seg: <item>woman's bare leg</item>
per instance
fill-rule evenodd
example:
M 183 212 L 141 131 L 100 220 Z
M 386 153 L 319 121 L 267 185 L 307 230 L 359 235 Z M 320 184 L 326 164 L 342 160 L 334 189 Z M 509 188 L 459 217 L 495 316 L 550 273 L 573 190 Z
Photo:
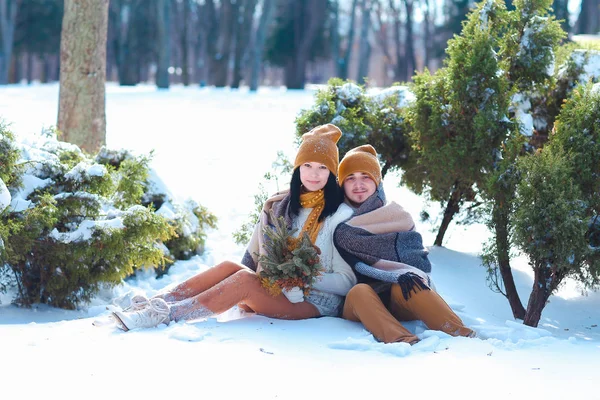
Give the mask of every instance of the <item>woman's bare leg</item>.
M 159 294 L 153 297 L 163 298 L 168 303 L 182 300 L 193 297 L 216 285 L 220 282 L 239 271 L 243 270 L 252 271 L 248 268 L 240 264 L 230 261 L 224 261 L 203 272 L 196 275 L 179 284 L 174 288 L 165 293 Z
M 319 312 L 312 304 L 307 302 L 295 303 L 290 303 L 283 294 L 273 297 L 261 286 L 257 274 L 248 269 L 242 269 L 208 289 L 191 298 L 186 299 L 171 305 L 171 319 L 176 321 L 202 318 L 222 313 L 240 303 L 245 304 L 259 314 L 274 318 L 285 319 L 303 319 L 321 316 Z

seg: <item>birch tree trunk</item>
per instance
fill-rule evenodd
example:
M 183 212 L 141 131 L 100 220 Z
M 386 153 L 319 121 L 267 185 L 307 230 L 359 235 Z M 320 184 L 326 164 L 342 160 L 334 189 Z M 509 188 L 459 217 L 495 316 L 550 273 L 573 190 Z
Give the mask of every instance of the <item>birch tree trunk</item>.
M 61 39 L 60 74 L 58 128 L 64 135 L 64 140 L 76 144 L 88 152 L 96 152 L 106 142 L 105 88 L 106 70 L 106 46 L 109 0 L 65 0 Z
M 12 54 L 14 34 L 17 12 L 20 0 L 0 0 L 0 36 L 1 40 L 0 45 L 0 85 L 6 85 L 8 82 L 8 75 Z

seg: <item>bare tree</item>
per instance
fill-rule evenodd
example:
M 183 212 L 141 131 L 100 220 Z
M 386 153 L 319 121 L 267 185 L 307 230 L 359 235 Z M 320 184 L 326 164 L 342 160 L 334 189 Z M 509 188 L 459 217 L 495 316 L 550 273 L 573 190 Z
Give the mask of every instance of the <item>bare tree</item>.
M 111 0 L 109 7 L 109 25 L 110 31 L 108 35 L 111 41 L 109 48 L 109 55 L 114 55 L 115 60 L 118 73 L 119 84 L 123 86 L 130 86 L 135 85 L 140 82 L 143 59 L 148 56 L 142 54 L 142 44 L 143 38 L 140 29 L 140 19 L 145 19 L 144 23 L 148 24 L 147 20 L 149 13 L 144 0 Z
M 600 30 L 600 3 L 596 0 L 581 0 L 581 9 L 576 25 L 575 32 L 579 34 L 597 34 Z
M 87 152 L 95 152 L 106 143 L 105 86 L 106 72 L 106 46 L 109 0 L 65 0 L 61 39 L 59 106 L 57 127 L 63 132 L 65 140 L 78 145 Z
M 416 60 L 414 44 L 415 39 L 413 33 L 413 0 L 404 0 L 406 20 L 405 28 L 406 30 L 405 38 L 406 48 L 406 73 L 404 78 L 405 82 L 410 80 L 416 68 Z
M 190 80 L 190 73 L 191 69 L 189 60 L 190 38 L 190 31 L 189 22 L 191 10 L 190 4 L 190 0 L 182 0 L 182 17 L 181 38 L 182 82 L 184 86 L 189 86 Z
M 327 0 L 318 0 L 292 1 L 288 3 L 291 8 L 290 13 L 294 16 L 293 23 L 293 35 L 294 43 L 292 44 L 294 51 L 293 55 L 286 60 L 285 67 L 285 82 L 288 89 L 300 89 L 304 88 L 305 80 L 306 67 L 311 55 L 311 51 L 317 37 L 321 33 L 326 15 L 324 11 L 327 7 Z
M 8 72 L 12 56 L 14 32 L 17 14 L 17 10 L 19 6 L 20 0 L 0 0 L 0 38 L 2 39 L 0 43 L 0 85 L 4 85 L 8 83 Z
M 389 5 L 390 13 L 393 17 L 394 24 L 393 29 L 394 44 L 396 60 L 396 64 L 394 72 L 394 76 L 395 80 L 399 81 L 404 79 L 407 71 L 405 62 L 406 54 L 406 49 L 402 39 L 402 24 L 400 6 L 395 4 L 395 0 L 389 0 Z
M 337 77 L 344 79 L 348 79 L 348 71 L 353 45 L 356 20 L 356 11 L 358 4 L 358 0 L 353 0 L 352 3 L 350 13 L 350 22 L 348 31 L 345 42 L 341 40 L 340 36 L 338 23 L 335 24 L 335 36 L 338 40 L 338 44 L 335 48 L 335 58 Z M 336 14 L 336 18 L 339 18 L 339 9 Z
M 569 17 L 568 0 L 553 0 L 553 6 L 552 6 L 555 15 L 558 20 L 562 20 L 561 26 L 567 33 L 570 32 Z
M 219 23 L 216 54 L 214 55 L 213 64 L 214 69 L 211 72 L 213 78 L 213 82 L 216 87 L 223 87 L 227 85 L 229 72 L 229 62 L 231 54 L 232 43 L 232 39 L 234 31 L 235 22 L 237 18 L 239 7 L 239 2 L 232 0 L 222 0 L 219 12 Z
M 371 0 L 361 0 L 361 26 L 359 46 L 359 63 L 357 75 L 357 82 L 360 84 L 365 84 L 369 71 L 369 63 L 371 51 L 371 45 L 369 39 L 369 33 L 371 25 L 371 13 L 370 15 L 371 4 Z
M 207 83 L 212 83 L 211 75 L 213 70 L 215 69 L 214 61 L 217 53 L 217 41 L 219 37 L 219 25 L 216 7 L 215 8 L 214 0 L 205 0 L 204 4 L 199 7 L 199 11 L 201 26 L 201 39 L 199 43 L 202 47 L 202 56 L 199 61 L 202 68 L 202 72 L 200 82 L 201 86 Z
M 425 9 L 424 13 L 423 24 L 424 50 L 424 67 L 432 68 L 431 62 L 432 58 L 432 53 L 434 46 L 433 38 L 434 38 L 436 13 L 435 7 L 432 4 L 432 0 L 422 0 L 422 3 Z
M 253 48 L 252 49 L 252 65 L 250 81 L 250 91 L 256 91 L 260 82 L 260 73 L 262 65 L 263 56 L 265 45 L 265 39 L 267 34 L 267 30 L 272 18 L 273 12 L 274 0 L 263 0 L 262 7 L 262 11 L 258 28 L 257 29 Z
M 247 49 L 252 30 L 252 23 L 257 1 L 255 0 L 243 0 L 241 5 L 240 16 L 238 17 L 236 27 L 234 60 L 233 73 L 231 87 L 234 88 L 238 88 L 243 77 L 242 74 L 245 54 L 247 54 Z
M 399 60 L 398 56 L 401 52 L 402 44 L 400 41 L 400 15 L 397 9 L 395 8 L 392 0 L 391 5 L 387 7 L 382 4 L 382 1 L 374 1 L 374 9 L 373 7 L 374 16 L 377 22 L 373 27 L 377 43 L 380 47 L 383 53 L 383 62 L 385 66 L 386 75 L 390 70 L 393 74 L 394 80 L 398 80 L 397 71 Z M 391 50 L 390 37 L 390 28 L 392 30 L 393 46 Z
M 170 24 L 171 4 L 171 0 L 156 0 L 157 12 L 157 17 L 158 39 L 157 45 L 158 49 L 158 57 L 156 79 L 156 84 L 158 88 L 169 88 L 169 72 L 168 70 L 170 66 Z

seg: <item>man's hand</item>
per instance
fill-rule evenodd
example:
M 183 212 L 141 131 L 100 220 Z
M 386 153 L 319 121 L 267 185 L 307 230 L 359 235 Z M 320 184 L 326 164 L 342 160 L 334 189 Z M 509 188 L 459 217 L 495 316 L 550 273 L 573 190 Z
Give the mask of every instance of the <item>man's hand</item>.
M 304 300 L 304 296 L 303 292 L 300 288 L 296 286 L 291 289 L 282 289 L 282 292 L 288 300 L 292 303 L 296 303 L 303 302 Z

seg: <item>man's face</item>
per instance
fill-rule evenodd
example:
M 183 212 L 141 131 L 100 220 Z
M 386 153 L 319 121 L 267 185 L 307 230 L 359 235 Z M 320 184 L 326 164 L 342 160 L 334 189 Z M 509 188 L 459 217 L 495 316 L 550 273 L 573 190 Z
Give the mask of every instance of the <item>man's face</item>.
M 352 204 L 357 206 L 361 204 L 376 191 L 376 183 L 372 180 L 368 174 L 361 172 L 356 172 L 347 176 L 343 183 L 343 189 L 346 197 Z

